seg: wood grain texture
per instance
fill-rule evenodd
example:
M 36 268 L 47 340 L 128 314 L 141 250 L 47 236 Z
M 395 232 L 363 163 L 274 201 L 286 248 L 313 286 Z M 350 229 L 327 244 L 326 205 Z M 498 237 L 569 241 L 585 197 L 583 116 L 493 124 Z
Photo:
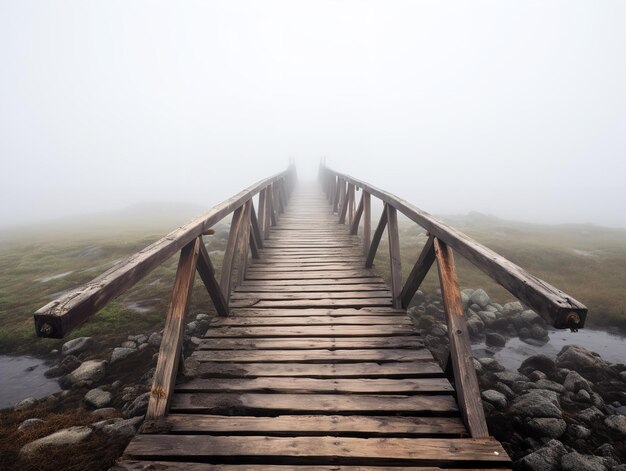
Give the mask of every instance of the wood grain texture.
M 370 244 L 368 253 L 366 258 L 365 267 L 370 269 L 373 265 L 377 250 L 381 240 L 382 236 L 387 225 L 388 217 L 387 206 L 385 205 L 378 224 L 375 230 Z
M 434 262 L 436 257 L 434 247 L 434 236 L 429 236 L 416 262 L 403 287 L 400 295 L 401 301 L 401 307 L 407 309 L 412 299 Z
M 201 238 L 197 238 L 184 247 L 181 251 L 169 308 L 165 323 L 164 330 L 150 395 L 146 417 L 152 419 L 165 415 L 171 399 L 181 353 L 185 316 L 194 281 L 198 255 L 202 244 Z
M 205 245 L 201 242 L 199 245 L 199 254 L 197 262 L 197 270 L 210 296 L 216 311 L 219 316 L 227 316 L 229 312 L 228 304 L 224 296 L 221 288 L 216 278 L 216 274 Z
M 397 308 L 401 307 L 401 301 L 400 296 L 402 288 L 402 277 L 399 235 L 397 215 L 397 210 L 388 204 L 386 208 L 388 223 L 388 234 L 389 252 L 390 266 L 391 282 L 392 302 L 393 306 Z
M 474 366 L 470 340 L 461 299 L 452 251 L 444 242 L 435 239 L 434 244 L 438 266 L 440 284 L 448 328 L 450 344 L 450 355 L 453 367 L 457 397 L 462 415 L 472 437 L 478 438 L 485 437 L 489 435 L 484 415 L 478 382 Z

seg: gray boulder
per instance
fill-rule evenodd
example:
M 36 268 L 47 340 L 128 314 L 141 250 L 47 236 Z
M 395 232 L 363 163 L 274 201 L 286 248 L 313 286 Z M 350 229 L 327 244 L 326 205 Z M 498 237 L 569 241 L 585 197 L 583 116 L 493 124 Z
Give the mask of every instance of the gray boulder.
M 69 341 L 63 344 L 61 351 L 63 355 L 67 355 L 71 354 L 75 355 L 84 351 L 91 347 L 94 343 L 93 338 L 91 337 L 80 337 Z
M 591 430 L 588 428 L 581 425 L 575 424 L 570 424 L 567 428 L 567 434 L 575 439 L 583 439 L 588 438 L 591 434 Z
M 503 347 L 506 345 L 506 341 L 507 339 L 502 335 L 494 332 L 490 332 L 486 334 L 486 345 L 494 347 Z
M 482 289 L 477 289 L 471 294 L 470 299 L 470 303 L 476 304 L 482 308 L 487 307 L 490 303 L 490 299 L 487 293 Z
M 561 458 L 561 466 L 563 471 L 606 471 L 608 468 L 606 458 L 590 455 L 584 455 L 574 451 L 566 454 Z
M 468 330 L 470 337 L 474 338 L 478 338 L 482 336 L 484 332 L 484 322 L 477 315 L 473 315 L 468 319 L 467 324 Z
M 503 305 L 502 310 L 501 310 L 504 315 L 508 316 L 513 315 L 519 313 L 521 313 L 524 309 L 523 305 L 518 301 L 514 301 L 516 302 L 509 302 Z
M 505 368 L 498 361 L 493 358 L 487 357 L 483 357 L 478 359 L 478 360 L 485 370 L 491 371 L 494 372 L 500 372 L 505 371 Z
M 539 418 L 531 418 L 526 424 L 533 432 L 542 437 L 557 438 L 561 437 L 565 433 L 567 426 L 565 420 L 556 418 L 548 418 L 543 417 Z
M 556 392 L 542 389 L 532 389 L 514 398 L 509 409 L 511 413 L 518 416 L 536 418 L 562 418 L 562 411 L 558 400 L 558 396 Z
M 481 310 L 477 314 L 486 325 L 489 326 L 495 322 L 496 320 L 496 314 L 493 312 L 485 310 Z
M 150 394 L 151 393 L 147 392 L 137 397 L 131 402 L 124 406 L 123 413 L 125 417 L 129 418 L 139 416 L 143 416 L 147 409 Z
M 481 393 L 482 399 L 490 403 L 499 409 L 505 409 L 507 406 L 507 400 L 505 395 L 495 390 L 486 390 Z
M 90 405 L 96 409 L 104 408 L 111 402 L 112 398 L 112 394 L 99 388 L 94 388 L 87 392 L 84 397 L 85 402 Z
M 67 381 L 72 385 L 90 385 L 102 380 L 105 376 L 107 367 L 107 362 L 103 360 L 90 360 L 84 362 L 66 377 Z
M 24 456 L 29 456 L 37 452 L 44 446 L 61 446 L 77 444 L 85 440 L 91 436 L 92 432 L 91 428 L 82 426 L 76 426 L 60 430 L 52 434 L 29 443 L 23 446 L 19 452 Z
M 593 424 L 604 417 L 604 415 L 596 406 L 592 406 L 579 412 L 577 415 L 578 420 L 582 421 L 589 424 Z
M 159 347 L 162 339 L 161 335 L 155 332 L 153 332 L 148 338 L 147 343 L 152 346 L 157 347 Z
M 44 423 L 44 420 L 43 420 L 39 418 L 30 418 L 25 420 L 18 426 L 18 430 L 24 430 L 30 428 L 34 426 L 39 425 Z
M 567 375 L 563 384 L 566 390 L 572 392 L 576 392 L 582 389 L 588 392 L 592 392 L 592 388 L 591 384 L 578 373 L 575 371 L 570 371 Z
M 117 347 L 113 349 L 111 356 L 111 364 L 113 364 L 128 357 L 138 350 L 134 349 L 136 348 Z
M 544 324 L 544 320 L 540 315 L 535 312 L 531 310 L 525 310 L 520 314 L 520 318 L 522 322 L 529 326 L 533 324 Z
M 98 430 L 107 435 L 114 438 L 127 438 L 131 437 L 136 433 L 137 427 L 142 421 L 143 417 L 136 417 L 128 419 L 115 418 L 94 423 L 92 426 L 95 430 Z
M 622 438 L 626 436 L 626 416 L 622 415 L 612 415 L 607 417 L 604 421 L 604 423 L 611 431 L 615 433 Z
M 543 326 L 538 324 L 534 324 L 530 329 L 530 336 L 534 339 L 546 339 L 548 336 L 548 331 Z
M 523 457 L 515 463 L 515 468 L 524 471 L 557 471 L 560 466 L 561 457 L 568 453 L 562 443 L 553 439 L 545 446 Z
M 136 342 L 132 340 L 127 340 L 129 341 L 122 342 L 119 347 L 134 349 L 137 347 L 137 343 Z
M 578 345 L 567 345 L 558 353 L 556 361 L 556 366 L 560 368 L 567 368 L 571 370 L 575 370 L 588 380 L 602 379 L 604 375 L 612 373 L 610 366 L 607 362 L 603 360 L 599 354 L 590 351 Z
M 544 373 L 549 376 L 553 375 L 556 371 L 555 361 L 551 358 L 546 355 L 542 354 L 536 354 L 525 359 L 521 364 L 518 370 L 526 375 L 527 370 L 533 371 L 534 370 L 538 370 Z
M 20 401 L 14 406 L 14 410 L 17 411 L 25 411 L 33 408 L 36 404 L 36 399 L 33 397 L 29 397 Z
M 511 384 L 515 382 L 529 382 L 528 378 L 521 374 L 505 370 L 500 372 L 495 373 L 495 377 L 500 381 L 506 384 Z

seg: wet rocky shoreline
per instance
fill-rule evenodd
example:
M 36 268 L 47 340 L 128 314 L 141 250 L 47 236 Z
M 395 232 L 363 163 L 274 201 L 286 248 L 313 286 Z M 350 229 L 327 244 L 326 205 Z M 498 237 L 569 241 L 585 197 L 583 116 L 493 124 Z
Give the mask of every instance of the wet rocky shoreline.
M 541 353 L 525 359 L 517 371 L 508 370 L 493 358 L 487 356 L 474 359 L 489 430 L 503 445 L 514 461 L 514 468 L 521 470 L 626 470 L 626 369 L 625 364 L 610 364 L 598 354 L 576 345 L 565 345 L 554 359 Z M 470 336 L 473 342 L 484 342 L 493 349 L 504 347 L 510 338 L 519 337 L 529 344 L 542 345 L 549 341 L 547 325 L 541 317 L 518 302 L 503 304 L 492 303 L 484 290 L 464 289 L 462 296 Z M 439 296 L 427 296 L 419 291 L 408 311 L 413 321 L 421 331 L 425 345 L 443 366 L 448 355 L 447 325 Z

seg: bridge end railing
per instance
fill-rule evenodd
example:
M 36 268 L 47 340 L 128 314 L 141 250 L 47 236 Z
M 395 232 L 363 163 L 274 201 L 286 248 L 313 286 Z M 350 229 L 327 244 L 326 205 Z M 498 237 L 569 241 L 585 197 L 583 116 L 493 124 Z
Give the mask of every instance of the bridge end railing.
M 215 206 L 206 213 L 174 231 L 140 251 L 114 265 L 111 269 L 82 286 L 63 295 L 39 309 L 34 315 L 36 332 L 39 337 L 63 338 L 69 332 L 86 321 L 110 301 L 123 293 L 178 251 L 180 255 L 168 310 L 148 407 L 147 418 L 153 419 L 163 416 L 167 410 L 176 375 L 180 365 L 185 318 L 197 270 L 219 316 L 229 315 L 229 303 L 233 282 L 236 287 L 244 280 L 249 257 L 258 258 L 271 227 L 276 224 L 287 203 L 295 182 L 295 164 L 291 161 L 287 170 L 258 182 L 234 196 Z M 219 281 L 203 240 L 214 233 L 212 226 L 233 213 Z M 253 199 L 258 193 L 259 212 L 255 211 Z M 235 266 L 238 274 L 233 281 Z
M 390 259 L 391 287 L 394 307 L 406 309 L 433 264 L 437 262 L 438 271 L 450 344 L 449 364 L 452 368 L 459 406 L 465 423 L 472 437 L 486 437 L 488 432 L 481 401 L 468 332 L 452 250 L 455 250 L 556 327 L 576 330 L 583 327 L 587 312 L 586 306 L 544 281 L 532 275 L 495 252 L 409 203 L 390 193 L 348 175 L 331 170 L 322 162 L 319 169 L 319 179 L 328 197 L 332 212 L 337 213 L 341 224 L 349 223 L 351 235 L 357 234 L 361 218 L 363 218 L 363 251 L 366 267 L 371 267 L 384 232 L 387 229 Z M 428 232 L 428 238 L 404 284 L 402 278 L 397 214 L 398 210 Z M 373 234 L 371 234 L 371 195 L 383 201 L 383 211 Z M 363 193 L 356 210 L 352 210 L 359 188 Z

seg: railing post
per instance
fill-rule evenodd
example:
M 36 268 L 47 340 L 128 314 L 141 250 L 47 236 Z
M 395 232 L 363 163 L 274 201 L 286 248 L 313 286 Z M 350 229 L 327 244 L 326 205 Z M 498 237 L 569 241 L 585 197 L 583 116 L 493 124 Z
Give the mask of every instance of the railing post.
M 265 237 L 265 232 L 267 228 L 266 223 L 266 219 L 265 215 L 266 209 L 266 190 L 265 188 L 259 191 L 259 197 L 258 218 L 260 237 L 261 242 Z
M 366 259 L 365 264 L 365 268 L 371 268 L 373 264 L 376 253 L 384 231 L 387 224 L 387 207 L 387 203 L 385 203 L 381 217 L 377 226 L 374 232 Z
M 169 406 L 181 356 L 182 340 L 187 309 L 193 286 L 198 256 L 202 242 L 200 236 L 182 248 L 173 289 L 161 343 L 146 415 L 146 420 L 152 420 L 165 415 Z
M 353 184 L 349 184 L 348 187 L 348 217 L 348 224 L 351 225 L 353 221 L 354 215 L 355 193 L 355 187 Z
M 396 309 L 401 307 L 400 295 L 402 288 L 402 281 L 401 262 L 399 242 L 399 236 L 397 215 L 397 211 L 392 205 L 387 205 L 388 233 L 388 237 L 390 260 L 391 282 L 391 286 L 393 305 Z
M 341 193 L 342 191 L 342 200 L 340 206 L 340 211 L 339 224 L 345 224 L 346 220 L 347 211 L 349 203 L 349 192 L 350 184 L 346 185 L 342 184 Z M 344 190 L 345 187 L 345 192 Z
M 363 216 L 364 220 L 363 233 L 363 254 L 366 256 L 368 253 L 371 241 L 371 198 L 369 192 L 363 190 L 362 200 L 363 204 Z
M 351 223 L 350 235 L 358 235 L 358 229 L 361 217 L 363 213 L 363 206 L 364 202 L 365 192 L 363 192 L 358 206 Z
M 251 222 L 251 228 L 253 237 L 251 237 L 251 241 L 254 241 L 254 245 L 257 250 L 262 250 L 264 246 L 262 234 L 260 224 L 261 218 L 260 213 L 258 219 L 252 200 L 250 200 L 251 206 L 250 212 Z M 253 251 L 253 258 L 259 258 L 259 254 Z
M 220 285 L 225 299 L 228 305 L 230 297 L 230 288 L 232 277 L 232 271 L 236 245 L 238 240 L 238 236 L 243 222 L 244 210 L 244 204 L 235 210 L 232 217 L 228 240 L 223 258 L 220 279 Z
M 272 214 L 273 210 L 272 195 L 271 188 L 268 186 L 265 190 L 265 211 L 264 220 L 265 218 L 264 227 L 264 239 L 268 239 L 270 234 L 270 230 L 272 223 Z
M 439 239 L 434 239 L 434 245 L 438 267 L 440 284 L 448 328 L 448 332 L 450 344 L 450 353 L 454 375 L 457 400 L 463 418 L 472 438 L 488 437 L 488 430 L 485 419 L 476 373 L 474 367 L 469 335 L 463 309 L 452 251 L 447 245 Z
M 205 286 L 219 316 L 225 316 L 229 315 L 228 304 L 217 281 L 214 268 L 211 261 L 206 248 L 203 242 L 201 242 L 199 254 L 197 262 L 197 270 Z
M 247 268 L 250 238 L 251 216 L 252 201 L 250 198 L 244 205 L 243 222 L 240 228 L 240 232 L 236 252 L 239 259 L 236 286 L 240 286 L 244 280 Z
M 402 307 L 406 309 L 414 296 L 420 285 L 426 276 L 436 257 L 434 247 L 434 238 L 431 234 L 428 239 L 419 256 L 417 261 L 414 266 L 406 281 L 401 294 Z

